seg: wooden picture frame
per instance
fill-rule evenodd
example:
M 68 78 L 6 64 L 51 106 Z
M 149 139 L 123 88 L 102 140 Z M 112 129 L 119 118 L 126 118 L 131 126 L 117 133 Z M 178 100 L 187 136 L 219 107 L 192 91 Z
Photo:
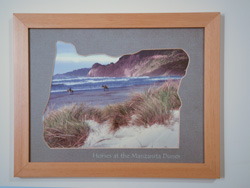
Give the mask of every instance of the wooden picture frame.
M 15 95 L 14 93 L 15 112 L 14 118 L 15 130 L 14 153 L 14 176 L 17 177 L 143 177 L 162 178 L 166 177 L 171 178 L 220 178 L 220 13 L 154 13 L 152 14 L 14 14 L 14 81 Z M 38 28 L 135 28 L 204 28 L 204 163 L 121 163 L 99 162 L 30 162 L 29 158 L 30 138 L 30 106 L 29 59 L 29 29 L 35 29 Z

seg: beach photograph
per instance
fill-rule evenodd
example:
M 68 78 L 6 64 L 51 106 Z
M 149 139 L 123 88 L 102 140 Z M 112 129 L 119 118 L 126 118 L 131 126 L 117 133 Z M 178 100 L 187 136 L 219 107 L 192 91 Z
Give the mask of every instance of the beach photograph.
M 182 80 L 186 74 L 189 61 L 188 54 L 182 49 L 142 49 L 131 54 L 125 54 L 115 57 L 100 53 L 83 55 L 78 54 L 77 50 L 73 44 L 60 41 L 56 42 L 56 50 L 53 75 L 51 80 L 50 95 L 42 117 L 44 130 L 43 135 L 45 143 L 51 148 L 72 148 L 77 149 L 102 148 L 179 148 L 180 114 L 180 110 L 182 102 L 178 92 Z

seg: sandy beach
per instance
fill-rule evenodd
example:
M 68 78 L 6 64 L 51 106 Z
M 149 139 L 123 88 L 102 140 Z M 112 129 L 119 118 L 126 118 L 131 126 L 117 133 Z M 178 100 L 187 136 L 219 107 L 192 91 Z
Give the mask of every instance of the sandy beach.
M 68 92 L 56 93 L 51 93 L 49 101 L 47 107 L 50 109 L 57 109 L 61 107 L 66 105 L 70 105 L 73 103 L 77 104 L 84 103 L 93 106 L 103 107 L 109 104 L 119 103 L 124 101 L 128 98 L 130 93 L 133 92 L 140 92 L 150 87 L 150 85 L 144 85 L 142 86 L 137 86 L 127 87 L 115 89 L 110 89 L 105 91 L 102 89 L 98 90 L 86 91 L 76 91 L 75 90 L 73 94 L 66 93 Z

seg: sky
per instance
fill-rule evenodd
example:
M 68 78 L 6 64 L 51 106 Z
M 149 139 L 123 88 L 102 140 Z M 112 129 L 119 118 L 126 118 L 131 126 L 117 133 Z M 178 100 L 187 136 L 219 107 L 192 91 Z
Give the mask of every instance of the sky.
M 115 57 L 109 56 L 105 54 L 92 54 L 84 56 L 85 55 L 79 55 L 74 45 L 70 43 L 66 43 L 61 41 L 57 41 L 56 46 L 57 52 L 55 61 L 54 74 L 59 74 L 63 73 L 68 72 L 82 68 L 91 68 L 93 64 L 97 63 L 97 62 L 104 65 L 108 64 L 112 62 L 114 63 L 118 61 L 119 57 Z

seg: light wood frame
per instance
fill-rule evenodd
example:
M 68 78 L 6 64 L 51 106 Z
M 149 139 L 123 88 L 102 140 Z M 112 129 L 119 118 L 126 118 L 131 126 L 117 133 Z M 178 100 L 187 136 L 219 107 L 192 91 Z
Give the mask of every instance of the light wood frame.
M 14 150 L 14 176 L 17 177 L 155 177 L 184 178 L 220 178 L 220 13 L 154 13 L 152 14 L 14 14 L 14 82 L 15 93 L 14 98 L 15 107 L 14 114 L 15 133 Z M 29 30 L 34 28 L 132 28 L 204 28 L 204 163 L 112 163 L 106 162 L 102 163 L 80 162 L 30 162 L 29 157 L 29 132 L 30 124 L 29 111 L 30 109 L 29 92 Z

